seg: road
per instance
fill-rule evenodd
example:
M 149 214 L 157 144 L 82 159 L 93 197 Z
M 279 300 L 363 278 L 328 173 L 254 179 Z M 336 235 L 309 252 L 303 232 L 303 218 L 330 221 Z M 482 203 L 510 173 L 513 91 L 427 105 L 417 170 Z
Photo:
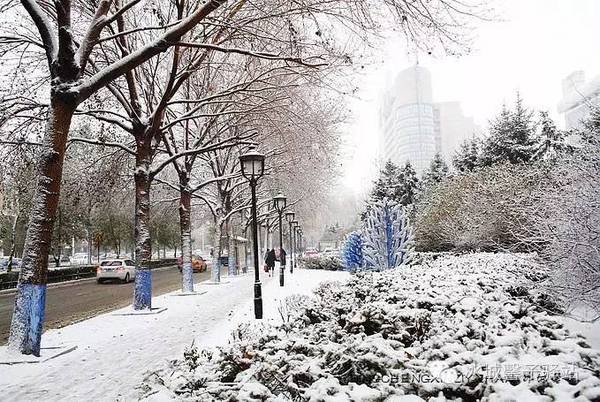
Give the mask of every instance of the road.
M 47 290 L 45 330 L 52 328 L 58 328 L 92 317 L 101 313 L 111 311 L 131 304 L 133 295 L 133 283 L 123 284 L 116 282 L 109 282 L 98 285 L 94 279 L 75 281 L 77 282 L 50 285 Z M 176 266 L 153 271 L 153 295 L 161 295 L 181 288 L 181 275 Z M 6 344 L 9 333 L 9 329 L 13 311 L 15 295 L 14 291 L 7 294 L 0 294 L 0 345 Z M 194 283 L 210 279 L 210 272 L 194 273 Z

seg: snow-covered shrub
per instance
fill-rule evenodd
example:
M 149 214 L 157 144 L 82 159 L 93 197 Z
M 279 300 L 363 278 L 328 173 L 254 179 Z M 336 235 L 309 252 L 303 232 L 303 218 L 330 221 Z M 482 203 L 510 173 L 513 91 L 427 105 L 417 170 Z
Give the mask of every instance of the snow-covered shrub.
M 293 319 L 305 308 L 311 304 L 310 298 L 305 295 L 292 295 L 287 297 L 282 301 L 278 307 L 278 311 L 283 323 L 289 323 Z
M 364 226 L 363 235 L 364 248 L 363 246 L 364 259 L 368 267 L 377 270 L 382 270 L 394 268 L 408 264 L 410 260 L 413 247 L 413 236 L 408 217 L 402 206 L 386 198 L 382 200 L 374 202 L 370 205 Z
M 354 272 L 361 269 L 364 265 L 363 249 L 363 245 L 362 236 L 360 231 L 355 231 L 348 234 L 342 250 L 342 254 L 345 266 L 348 271 Z
M 547 174 L 547 167 L 543 166 L 501 164 L 448 178 L 436 187 L 426 192 L 417 205 L 415 223 L 415 238 L 417 250 L 422 251 L 492 251 L 510 249 L 517 251 L 525 251 L 530 249 L 528 244 L 523 242 L 521 238 L 528 218 L 527 206 L 531 204 L 531 195 Z
M 540 255 L 553 269 L 548 285 L 548 291 L 559 295 L 571 304 L 586 304 L 600 312 L 600 145 L 587 144 L 572 155 L 565 156 L 558 161 L 546 179 L 539 184 L 526 211 L 529 217 L 521 240 L 535 246 Z
M 323 256 L 321 257 L 316 257 L 304 260 L 303 267 L 307 269 L 313 269 L 335 271 L 342 270 L 345 268 L 339 258 L 328 256 Z
M 145 395 L 158 394 L 184 400 L 280 401 L 284 400 L 391 401 L 409 395 L 414 400 L 426 401 L 575 400 L 579 402 L 597 401 L 600 394 L 600 351 L 591 349 L 580 335 L 569 332 L 559 319 L 534 303 L 538 293 L 524 274 L 545 270 L 525 255 L 470 254 L 426 259 L 410 270 L 388 270 L 381 272 L 360 272 L 345 283 L 331 281 L 322 283 L 315 291 L 315 298 L 290 301 L 294 312 L 289 322 L 273 327 L 262 325 L 255 332 L 245 328 L 229 345 L 212 352 L 198 351 L 195 370 L 183 360 L 174 362 L 145 380 L 141 388 Z M 559 370 L 560 377 L 531 377 L 530 366 L 540 370 Z

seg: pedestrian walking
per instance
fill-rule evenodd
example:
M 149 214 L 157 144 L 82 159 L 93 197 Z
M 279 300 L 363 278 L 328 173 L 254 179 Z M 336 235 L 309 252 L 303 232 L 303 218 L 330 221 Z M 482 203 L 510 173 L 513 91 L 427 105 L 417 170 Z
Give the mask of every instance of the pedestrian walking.
M 265 264 L 270 277 L 271 276 L 272 276 L 274 270 L 276 258 L 274 249 L 272 249 L 267 251 L 265 258 Z
M 277 262 L 278 261 L 279 261 L 281 266 L 285 266 L 286 264 L 286 254 L 287 256 L 285 249 L 281 248 L 279 248 L 276 257 Z

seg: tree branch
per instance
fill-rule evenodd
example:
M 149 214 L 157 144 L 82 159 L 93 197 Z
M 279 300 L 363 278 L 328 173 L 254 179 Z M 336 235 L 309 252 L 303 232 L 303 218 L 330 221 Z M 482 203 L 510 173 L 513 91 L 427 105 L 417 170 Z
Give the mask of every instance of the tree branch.
M 52 25 L 45 15 L 44 12 L 35 0 L 21 0 L 24 7 L 33 20 L 40 34 L 45 50 L 49 68 L 52 74 L 54 63 L 56 59 L 58 50 L 58 46 L 56 38 L 52 35 Z

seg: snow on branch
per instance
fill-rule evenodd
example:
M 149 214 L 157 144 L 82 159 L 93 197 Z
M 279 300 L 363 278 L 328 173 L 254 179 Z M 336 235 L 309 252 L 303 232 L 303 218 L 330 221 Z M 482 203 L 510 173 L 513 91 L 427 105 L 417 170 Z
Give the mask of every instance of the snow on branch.
M 229 147 L 231 147 L 231 143 L 233 142 L 237 145 L 251 145 L 255 143 L 251 141 L 240 141 L 238 136 L 231 138 L 227 138 L 218 142 L 214 144 L 192 149 L 184 150 L 176 154 L 169 157 L 162 162 L 154 169 L 150 173 L 150 178 L 153 178 L 168 165 L 177 159 L 185 156 L 194 155 L 200 154 Z
M 194 28 L 201 21 L 217 9 L 226 3 L 226 0 L 208 0 L 195 11 L 186 18 L 159 37 L 146 45 L 128 54 L 119 60 L 85 80 L 81 87 L 81 100 L 85 99 L 118 77 L 132 70 L 153 57 L 167 50 L 171 44 L 179 41 L 181 37 Z
M 172 44 L 177 46 L 198 48 L 217 51 L 225 53 L 234 53 L 268 60 L 279 61 L 286 61 L 298 64 L 306 67 L 315 68 L 326 66 L 328 64 L 323 62 L 319 63 L 311 63 L 309 60 L 317 59 L 321 61 L 323 57 L 315 56 L 305 59 L 299 57 L 285 56 L 264 52 L 258 52 L 246 49 L 226 47 L 224 47 L 212 44 L 202 43 L 179 42 Z
M 33 20 L 40 34 L 44 46 L 49 67 L 52 71 L 52 66 L 57 56 L 58 50 L 58 45 L 56 37 L 52 33 L 52 25 L 41 8 L 35 0 L 21 0 L 22 4 Z
M 86 34 L 80 45 L 76 54 L 76 60 L 79 64 L 82 71 L 85 70 L 85 66 L 93 47 L 96 43 L 98 38 L 100 35 L 102 30 L 108 23 L 106 16 L 113 1 L 111 0 L 101 0 L 98 5 L 95 14 Z
M 130 154 L 135 156 L 136 152 L 132 149 L 121 143 L 113 142 L 109 142 L 80 137 L 72 137 L 67 141 L 71 143 L 76 142 L 86 143 L 89 144 L 102 146 L 113 147 L 118 148 Z

